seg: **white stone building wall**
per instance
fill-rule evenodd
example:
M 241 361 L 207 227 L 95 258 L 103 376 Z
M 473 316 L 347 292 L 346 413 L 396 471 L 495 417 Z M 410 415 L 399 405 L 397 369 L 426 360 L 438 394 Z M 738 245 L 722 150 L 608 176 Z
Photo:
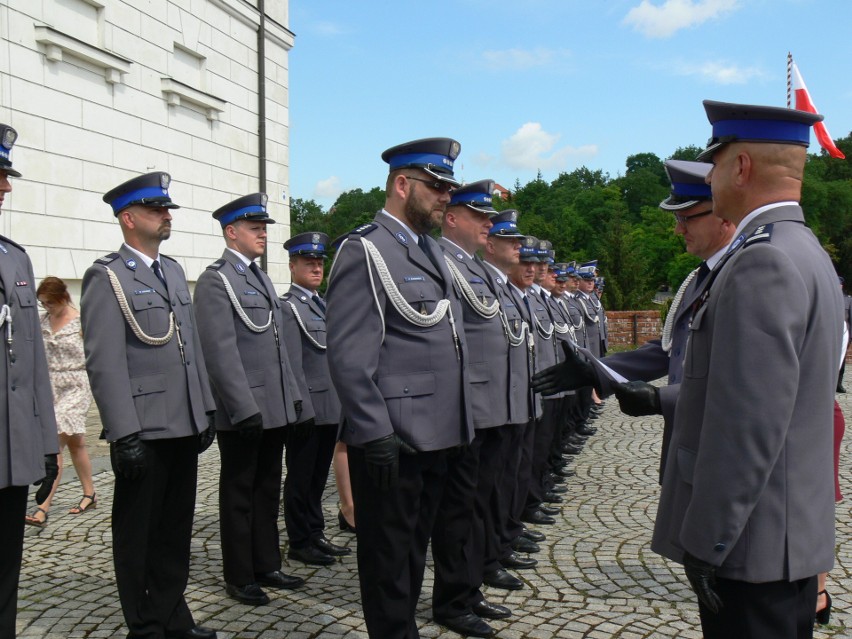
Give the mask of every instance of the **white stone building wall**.
M 20 134 L 12 154 L 13 165 L 24 177 L 16 179 L 0 215 L 0 232 L 26 247 L 38 279 L 53 274 L 69 282 L 78 300 L 80 279 L 93 260 L 120 247 L 121 232 L 109 206 L 100 199 L 106 191 L 137 174 L 161 170 L 172 174 L 171 196 L 182 208 L 174 212 L 172 237 L 161 246 L 162 252 L 179 260 L 191 282 L 224 250 L 221 229 L 209 213 L 235 198 L 259 190 L 258 0 L 3 0 L 0 4 L 0 122 L 11 124 Z M 266 0 L 266 67 L 267 187 L 270 215 L 280 223 L 269 226 L 268 271 L 281 292 L 290 275 L 282 245 L 289 235 L 289 172 L 288 53 L 295 40 L 288 26 L 288 0 Z

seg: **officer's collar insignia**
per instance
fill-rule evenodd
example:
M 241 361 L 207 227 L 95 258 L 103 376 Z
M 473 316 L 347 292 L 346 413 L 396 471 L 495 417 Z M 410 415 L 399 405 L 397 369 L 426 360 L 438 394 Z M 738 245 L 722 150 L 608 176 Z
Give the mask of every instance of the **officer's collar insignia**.
M 460 253 L 456 253 L 455 256 L 459 261 L 463 261 L 464 258 L 463 257 L 462 253 L 458 252 Z
M 773 223 L 762 225 L 757 228 L 746 241 L 746 244 L 749 245 L 755 242 L 767 241 L 771 238 L 773 227 Z
M 400 231 L 396 233 L 396 237 L 400 243 L 406 246 L 408 245 L 408 239 L 405 233 Z
M 308 301 L 307 300 L 307 297 L 305 295 L 301 295 L 299 299 L 304 302 Z
M 737 237 L 735 241 L 732 243 L 727 252 L 729 253 L 732 252 L 738 248 L 742 243 L 745 239 L 745 235 L 741 233 L 741 235 Z
M 235 264 L 235 268 L 239 273 L 244 274 L 246 270 L 244 264 L 241 262 L 239 262 Z
M 497 283 L 499 284 L 503 284 L 502 278 L 498 277 L 496 278 L 495 278 Z
M 137 263 L 134 258 L 130 258 L 125 261 L 127 267 L 131 270 L 136 270 L 137 268 Z

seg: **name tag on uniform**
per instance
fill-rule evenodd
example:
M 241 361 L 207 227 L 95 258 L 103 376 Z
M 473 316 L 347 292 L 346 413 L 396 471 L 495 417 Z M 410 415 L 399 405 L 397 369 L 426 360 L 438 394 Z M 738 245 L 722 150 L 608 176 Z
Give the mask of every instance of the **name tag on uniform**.
M 471 282 L 469 283 L 480 284 L 485 282 L 481 279 L 482 278 L 477 277 L 471 277 L 469 281 Z
M 248 290 L 243 292 L 244 295 L 258 295 L 258 291 Z
M 425 281 L 425 277 L 423 276 L 406 276 L 403 278 L 405 282 Z
M 135 295 L 140 295 L 144 294 L 155 293 L 156 292 L 153 288 L 150 288 L 146 289 L 142 289 L 134 290 L 133 293 Z
M 15 284 L 19 287 L 23 287 L 28 285 L 28 282 L 26 281 L 16 281 Z

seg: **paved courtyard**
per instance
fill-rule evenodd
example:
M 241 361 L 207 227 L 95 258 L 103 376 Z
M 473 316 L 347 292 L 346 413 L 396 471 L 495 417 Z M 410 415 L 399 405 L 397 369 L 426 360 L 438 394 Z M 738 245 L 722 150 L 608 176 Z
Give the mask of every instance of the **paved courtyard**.
M 612 400 L 597 423 L 599 430 L 575 461 L 577 476 L 570 481 L 570 494 L 555 525 L 540 528 L 547 534 L 535 570 L 519 572 L 527 587 L 515 592 L 486 588 L 488 600 L 509 606 L 515 614 L 504 622 L 491 622 L 502 639 L 544 638 L 635 639 L 658 637 L 699 638 L 697 606 L 679 567 L 650 552 L 649 545 L 657 498 L 657 468 L 662 418 L 632 419 L 621 414 Z M 97 442 L 93 432 L 90 441 L 99 507 L 78 517 L 66 513 L 80 498 L 79 484 L 71 468 L 65 474 L 45 529 L 27 528 L 19 599 L 18 630 L 19 638 L 125 637 L 125 630 L 116 592 L 111 557 L 110 513 L 113 483 L 105 442 Z M 256 608 L 238 604 L 225 596 L 221 574 L 217 511 L 218 453 L 215 446 L 201 457 L 188 601 L 198 623 L 220 630 L 220 639 L 367 637 L 361 612 L 354 554 L 329 567 L 310 568 L 285 559 L 284 571 L 306 577 L 307 585 L 298 591 L 270 591 L 271 605 Z M 852 434 L 845 439 L 841 465 L 841 484 L 847 498 L 837 509 L 837 563 L 827 585 L 836 603 L 831 625 L 817 630 L 817 638 L 850 636 L 852 613 Z M 428 567 L 417 619 L 422 637 L 459 637 L 432 622 L 430 608 L 432 574 Z M 332 479 L 324 501 L 329 538 L 355 548 L 354 536 L 339 532 L 336 525 L 337 502 Z M 838 396 L 852 433 L 852 394 Z

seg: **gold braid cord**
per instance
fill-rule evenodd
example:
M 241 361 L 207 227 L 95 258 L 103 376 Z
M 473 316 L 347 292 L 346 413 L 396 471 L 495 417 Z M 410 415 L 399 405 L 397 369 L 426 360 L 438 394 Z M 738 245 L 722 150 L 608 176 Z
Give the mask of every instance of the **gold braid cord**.
M 311 344 L 320 350 L 326 350 L 327 346 L 320 344 L 308 331 L 295 305 L 291 301 L 286 301 L 293 313 L 295 319 L 303 334 Z
M 491 305 L 487 306 L 478 300 L 475 293 L 463 275 L 455 265 L 450 258 L 445 255 L 444 259 L 452 275 L 464 298 L 472 309 L 479 315 L 485 319 L 492 319 L 499 313 L 500 309 L 499 302 L 495 299 Z
M 270 310 L 268 320 L 266 324 L 262 326 L 257 325 L 252 322 L 247 315 L 239 302 L 233 289 L 227 278 L 221 271 L 217 271 L 222 281 L 227 294 L 236 313 L 245 326 L 251 331 L 257 333 L 262 333 L 269 329 L 272 324 L 274 311 Z
M 683 297 L 688 287 L 699 271 L 698 267 L 688 275 L 679 288 L 674 297 L 668 311 L 662 333 L 661 340 L 661 346 L 665 352 L 670 353 L 672 345 L 672 335 L 675 318 L 678 314 Z
M 106 271 L 122 314 L 136 337 L 142 342 L 151 346 L 163 346 L 169 342 L 175 333 L 175 321 L 173 312 L 169 312 L 169 329 L 166 335 L 162 337 L 153 337 L 146 334 L 142 330 L 129 307 L 125 294 L 117 277 L 113 271 L 108 267 L 104 266 Z

